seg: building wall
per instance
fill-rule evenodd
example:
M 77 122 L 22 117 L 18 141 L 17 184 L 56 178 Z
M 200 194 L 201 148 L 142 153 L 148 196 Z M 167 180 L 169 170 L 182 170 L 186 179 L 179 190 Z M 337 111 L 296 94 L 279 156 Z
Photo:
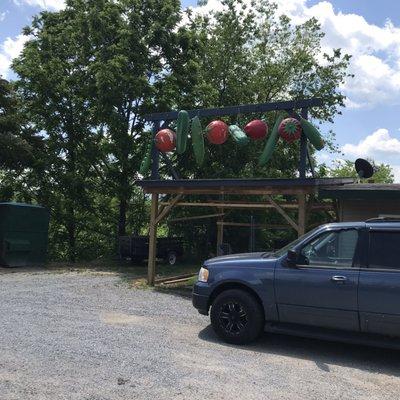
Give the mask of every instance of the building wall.
M 347 221 L 364 221 L 364 220 L 377 217 L 382 214 L 397 215 L 400 217 L 400 201 L 396 200 L 372 199 L 365 200 L 345 199 L 339 200 L 339 215 L 340 221 L 346 222 Z

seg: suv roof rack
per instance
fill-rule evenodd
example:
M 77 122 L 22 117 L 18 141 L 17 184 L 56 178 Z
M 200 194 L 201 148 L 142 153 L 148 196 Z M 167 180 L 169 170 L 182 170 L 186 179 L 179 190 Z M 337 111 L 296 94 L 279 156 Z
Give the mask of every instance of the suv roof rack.
M 400 215 L 381 215 L 381 216 L 373 218 L 368 219 L 364 222 L 370 222 L 368 223 L 375 222 L 373 223 L 380 222 L 400 222 Z

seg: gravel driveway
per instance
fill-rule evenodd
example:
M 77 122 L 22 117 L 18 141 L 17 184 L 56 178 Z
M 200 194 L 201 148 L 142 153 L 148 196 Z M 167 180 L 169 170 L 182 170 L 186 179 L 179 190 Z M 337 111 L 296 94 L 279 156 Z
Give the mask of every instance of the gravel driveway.
M 0 275 L 0 399 L 42 400 L 77 399 L 239 399 L 368 399 L 397 399 L 400 391 L 400 352 L 274 335 L 267 335 L 257 344 L 246 347 L 233 347 L 220 342 L 210 328 L 208 318 L 200 316 L 187 298 L 153 291 L 132 289 L 116 275 L 106 274 L 99 275 L 76 273 L 9 273 Z

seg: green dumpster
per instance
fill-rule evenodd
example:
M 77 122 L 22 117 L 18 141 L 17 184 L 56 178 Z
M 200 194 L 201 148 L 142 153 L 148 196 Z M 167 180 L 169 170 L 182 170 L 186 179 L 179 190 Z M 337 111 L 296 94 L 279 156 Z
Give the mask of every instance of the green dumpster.
M 40 265 L 45 263 L 46 259 L 48 235 L 49 214 L 48 210 L 43 207 L 29 204 L 8 202 L 0 202 L 0 265 L 12 267 L 19 266 Z

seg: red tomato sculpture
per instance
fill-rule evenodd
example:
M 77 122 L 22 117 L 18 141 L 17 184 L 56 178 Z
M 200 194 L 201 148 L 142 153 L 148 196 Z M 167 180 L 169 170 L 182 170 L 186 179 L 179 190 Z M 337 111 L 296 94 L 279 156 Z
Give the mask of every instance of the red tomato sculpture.
M 173 151 L 176 146 L 176 133 L 170 129 L 162 129 L 156 134 L 155 138 L 155 142 L 156 148 L 160 151 L 165 153 L 168 152 Z
M 244 130 L 247 136 L 254 140 L 259 140 L 264 139 L 268 132 L 268 126 L 264 121 L 260 120 L 254 120 L 250 122 L 244 127 Z
M 280 124 L 278 130 L 280 135 L 283 139 L 289 143 L 293 142 L 301 137 L 302 130 L 300 122 L 297 119 L 293 118 L 285 118 Z
M 206 128 L 207 139 L 213 144 L 217 145 L 222 144 L 227 140 L 228 136 L 228 127 L 226 123 L 220 120 L 216 120 L 208 124 Z

